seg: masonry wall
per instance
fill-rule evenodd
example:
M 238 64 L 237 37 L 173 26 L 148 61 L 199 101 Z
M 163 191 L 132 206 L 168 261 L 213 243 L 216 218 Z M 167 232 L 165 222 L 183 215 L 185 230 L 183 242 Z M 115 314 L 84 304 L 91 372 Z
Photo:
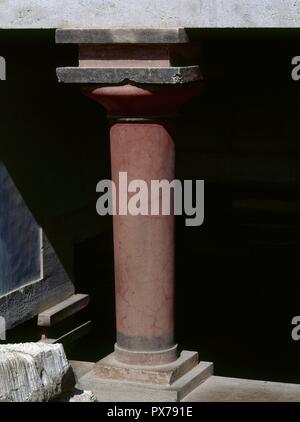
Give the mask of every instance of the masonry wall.
M 30 282 L 37 281 L 42 277 L 41 256 L 41 236 L 40 229 L 13 183 L 4 165 L 0 161 L 0 263 L 0 295 L 21 287 Z

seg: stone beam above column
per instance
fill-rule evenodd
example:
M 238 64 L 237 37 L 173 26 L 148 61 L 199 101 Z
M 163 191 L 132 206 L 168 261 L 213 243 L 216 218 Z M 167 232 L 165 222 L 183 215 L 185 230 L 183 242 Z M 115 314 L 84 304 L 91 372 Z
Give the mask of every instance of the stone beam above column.
M 233 0 L 111 0 L 86 0 L 82 2 L 71 0 L 15 0 L 0 0 L 0 28 L 45 28 L 74 27 L 78 28 L 87 26 L 91 28 L 126 27 L 148 27 L 227 28 L 247 28 L 251 27 L 270 28 L 296 28 L 300 26 L 300 0 L 253 0 L 249 1 Z

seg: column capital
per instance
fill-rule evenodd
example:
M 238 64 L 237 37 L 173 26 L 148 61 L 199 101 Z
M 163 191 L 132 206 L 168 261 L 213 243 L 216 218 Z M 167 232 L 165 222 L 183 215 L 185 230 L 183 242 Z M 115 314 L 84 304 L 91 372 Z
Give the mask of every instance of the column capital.
M 81 88 L 86 96 L 100 103 L 107 109 L 110 119 L 114 121 L 124 121 L 133 122 L 134 120 L 153 121 L 160 121 L 172 119 L 184 104 L 193 97 L 201 92 L 201 87 L 193 84 L 192 87 L 190 84 L 178 87 L 168 87 L 164 86 L 156 87 L 148 87 L 125 84 L 127 85 L 99 86 L 94 87 L 90 86 Z
M 156 86 L 166 85 L 175 86 L 200 82 L 203 78 L 198 65 L 192 64 L 197 62 L 196 58 L 199 53 L 199 49 L 183 28 L 164 29 L 160 28 L 118 28 L 114 29 L 56 29 L 56 43 L 79 44 L 79 67 L 63 67 L 57 69 L 57 75 L 60 82 L 99 85 L 137 84 Z

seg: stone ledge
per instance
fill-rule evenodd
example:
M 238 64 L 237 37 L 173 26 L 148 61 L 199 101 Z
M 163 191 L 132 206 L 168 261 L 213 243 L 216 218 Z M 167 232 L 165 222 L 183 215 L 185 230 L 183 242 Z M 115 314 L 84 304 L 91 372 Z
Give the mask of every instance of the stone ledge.
M 38 321 L 37 325 L 39 326 L 48 327 L 52 326 L 78 312 L 87 306 L 89 302 L 89 295 L 85 294 L 74 294 L 68 298 L 49 308 L 38 314 Z
M 200 70 L 198 66 L 184 66 L 186 67 L 146 68 L 87 68 L 71 67 L 57 68 L 57 75 L 59 82 L 70 83 L 93 84 L 120 84 L 126 82 L 130 82 L 142 84 L 168 84 L 172 85 L 196 82 L 203 79 Z

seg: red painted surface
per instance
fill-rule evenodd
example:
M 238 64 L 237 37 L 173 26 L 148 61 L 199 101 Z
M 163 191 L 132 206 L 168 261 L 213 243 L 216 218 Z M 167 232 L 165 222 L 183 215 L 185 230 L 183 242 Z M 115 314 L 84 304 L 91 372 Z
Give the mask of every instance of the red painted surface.
M 173 333 L 174 323 L 173 307 L 174 299 L 174 216 L 133 216 L 114 216 L 115 277 L 116 289 L 117 331 L 129 336 L 169 336 Z M 135 179 L 142 179 L 150 185 L 152 179 L 174 180 L 174 143 L 168 132 L 161 124 L 141 124 L 115 124 L 111 129 L 111 143 L 112 179 L 117 183 L 120 171 L 126 171 L 128 175 L 128 182 Z
M 174 251 L 175 247 L 174 228 L 174 216 L 115 215 L 113 220 L 114 236 L 117 329 L 119 346 L 129 350 L 153 351 L 166 349 L 174 345 Z M 146 181 L 166 179 L 170 181 L 174 179 L 175 149 L 173 136 L 174 129 L 172 120 L 162 120 L 161 123 L 113 123 L 110 132 L 112 172 L 112 178 L 118 187 L 119 172 L 128 172 L 128 183 L 134 179 L 141 179 Z M 174 114 L 189 99 L 197 93 L 196 87 L 148 90 L 129 85 L 121 86 L 96 88 L 88 92 L 88 96 L 103 104 L 108 110 L 109 114 L 124 117 L 144 117 Z
M 86 95 L 104 105 L 110 114 L 123 116 L 145 117 L 153 115 L 165 115 L 174 113 L 190 99 L 199 93 L 199 88 L 194 86 L 182 87 L 175 86 L 168 88 L 161 88 L 157 87 L 150 90 L 131 85 L 121 85 L 123 86 L 100 87 L 86 91 Z

